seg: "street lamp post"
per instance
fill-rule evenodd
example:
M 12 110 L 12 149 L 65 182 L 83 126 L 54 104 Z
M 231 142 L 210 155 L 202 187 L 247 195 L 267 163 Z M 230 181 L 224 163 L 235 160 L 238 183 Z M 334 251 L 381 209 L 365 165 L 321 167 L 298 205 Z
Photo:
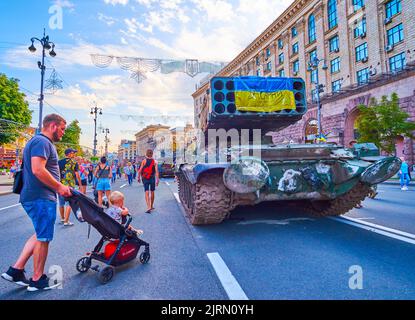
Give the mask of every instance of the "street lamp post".
M 93 146 L 94 144 L 93 152 L 93 156 L 96 157 L 97 153 L 97 116 L 99 115 L 97 114 L 102 115 L 102 109 L 97 107 L 96 103 L 95 106 L 96 107 L 91 108 L 91 110 L 90 114 L 93 115 L 94 115 L 94 139 Z
M 108 135 L 110 132 L 111 131 L 107 128 L 108 129 L 103 129 L 102 133 L 105 133 L 105 155 L 107 158 L 108 154 L 108 144 L 109 142 Z
M 44 93 L 43 95 L 44 85 L 45 65 L 45 52 L 49 50 L 49 54 L 52 58 L 56 56 L 56 52 L 54 50 L 55 44 L 49 40 L 49 36 L 46 36 L 44 28 L 43 38 L 39 39 L 35 37 L 31 38 L 32 45 L 28 48 L 30 52 L 34 53 L 36 51 L 36 47 L 34 46 L 34 42 L 37 41 L 42 45 L 42 62 L 38 61 L 38 66 L 41 71 L 41 88 L 39 102 L 39 122 L 37 130 L 39 134 L 42 128 L 43 111 L 43 107 Z
M 322 136 L 322 132 L 321 113 L 321 106 L 320 93 L 324 92 L 324 86 L 323 84 L 319 84 L 319 78 L 317 75 L 315 83 L 314 81 L 315 86 L 316 98 L 317 108 L 318 136 L 319 140 Z M 310 61 L 308 62 L 308 66 L 307 71 L 312 72 L 318 69 L 320 62 L 323 62 L 322 70 L 327 70 L 328 68 L 325 59 L 320 59 L 316 57 L 315 57 Z

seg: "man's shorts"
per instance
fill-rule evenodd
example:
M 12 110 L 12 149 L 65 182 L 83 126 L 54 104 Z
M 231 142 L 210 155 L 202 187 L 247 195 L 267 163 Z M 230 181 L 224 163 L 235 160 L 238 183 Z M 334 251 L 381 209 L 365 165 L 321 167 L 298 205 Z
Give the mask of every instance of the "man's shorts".
M 108 178 L 102 178 L 98 179 L 96 190 L 99 191 L 111 191 L 111 186 L 110 179 Z
M 144 179 L 144 178 L 142 179 L 144 187 L 144 190 L 147 191 L 155 191 L 155 179 L 154 177 L 150 179 Z
M 54 232 L 54 228 L 56 217 L 56 202 L 49 200 L 40 199 L 38 200 L 22 203 L 23 207 L 31 219 L 36 233 L 37 240 L 43 242 L 49 242 L 53 240 Z

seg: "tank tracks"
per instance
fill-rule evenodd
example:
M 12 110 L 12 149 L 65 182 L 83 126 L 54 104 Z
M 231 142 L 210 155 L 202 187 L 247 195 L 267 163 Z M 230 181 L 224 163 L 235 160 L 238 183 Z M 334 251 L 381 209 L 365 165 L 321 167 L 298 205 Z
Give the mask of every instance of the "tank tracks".
M 221 170 L 217 170 L 203 174 L 199 179 L 198 183 L 194 185 L 190 183 L 182 173 L 177 174 L 178 179 L 179 195 L 181 202 L 192 225 L 196 225 L 219 224 L 226 218 L 234 207 L 232 205 L 232 192 L 224 186 L 222 177 L 223 171 Z
M 314 216 L 318 217 L 337 216 L 343 215 L 352 209 L 362 201 L 366 198 L 370 191 L 370 186 L 366 185 L 362 183 L 357 183 L 351 190 L 335 199 L 331 200 L 321 201 L 310 201 L 306 207 L 306 210 Z

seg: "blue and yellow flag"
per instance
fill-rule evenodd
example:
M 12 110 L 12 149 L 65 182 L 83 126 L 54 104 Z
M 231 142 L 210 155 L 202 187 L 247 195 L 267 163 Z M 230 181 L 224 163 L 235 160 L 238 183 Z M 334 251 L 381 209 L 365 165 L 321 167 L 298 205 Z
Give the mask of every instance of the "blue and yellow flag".
M 238 111 L 261 112 L 274 112 L 284 110 L 295 110 L 296 106 L 295 97 L 293 91 L 293 82 L 283 78 L 244 77 L 234 78 L 235 90 L 235 103 Z

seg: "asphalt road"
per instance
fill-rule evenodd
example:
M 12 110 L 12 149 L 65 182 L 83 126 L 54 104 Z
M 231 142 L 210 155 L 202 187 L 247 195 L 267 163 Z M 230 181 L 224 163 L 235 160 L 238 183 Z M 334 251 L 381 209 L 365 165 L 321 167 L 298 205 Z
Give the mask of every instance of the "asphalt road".
M 95 246 L 100 236 L 94 231 L 87 240 L 87 225 L 78 223 L 69 229 L 57 224 L 47 263 L 47 270 L 55 264 L 63 269 L 63 288 L 49 292 L 29 293 L 5 281 L 0 281 L 0 299 L 171 299 L 186 300 L 202 299 L 226 300 L 240 294 L 250 299 L 414 299 L 415 295 L 415 245 L 409 241 L 403 241 L 327 218 L 317 219 L 308 217 L 297 205 L 270 204 L 236 209 L 229 220 L 220 225 L 197 227 L 189 225 L 174 195 L 178 190 L 172 178 L 161 183 L 157 193 L 155 214 L 144 214 L 143 188 L 136 184 L 132 187 L 124 186 L 125 181 L 117 182 L 113 188 L 125 193 L 127 206 L 134 215 L 133 225 L 144 230 L 143 239 L 151 244 L 151 259 L 149 264 L 143 266 L 137 261 L 117 269 L 113 281 L 104 286 L 99 283 L 93 270 L 81 275 L 75 269 L 76 261 Z M 411 215 L 415 215 L 415 191 L 401 192 L 398 186 L 385 186 L 381 185 L 379 199 L 365 201 L 363 209 L 351 211 L 348 216 L 415 234 L 415 224 Z M 30 221 L 20 206 L 1 209 L 17 203 L 17 196 L 0 196 L 0 232 L 3 240 L 0 244 L 0 269 L 5 271 L 16 258 L 25 241 L 34 232 Z M 222 268 L 212 261 L 212 255 L 221 260 Z M 32 266 L 28 264 L 27 271 L 31 275 Z

